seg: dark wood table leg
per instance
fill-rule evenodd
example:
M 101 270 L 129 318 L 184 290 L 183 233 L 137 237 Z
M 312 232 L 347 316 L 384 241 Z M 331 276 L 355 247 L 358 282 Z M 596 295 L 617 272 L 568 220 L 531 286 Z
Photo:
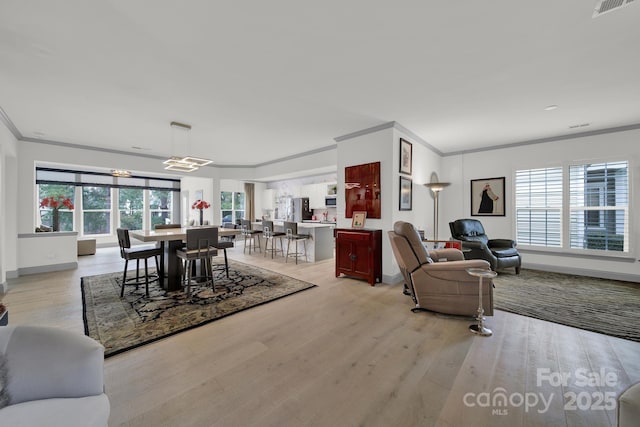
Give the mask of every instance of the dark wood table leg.
M 159 275 L 159 279 L 162 286 L 164 288 L 166 287 L 165 282 L 165 276 L 166 278 L 165 270 L 166 272 L 165 263 L 165 243 L 164 241 L 160 241 L 161 254 L 160 257 Z
M 181 289 L 181 273 L 180 262 L 175 252 L 182 247 L 182 240 L 172 240 L 168 242 L 166 253 L 167 262 L 168 266 L 167 271 L 167 285 L 166 290 L 170 291 L 179 290 Z

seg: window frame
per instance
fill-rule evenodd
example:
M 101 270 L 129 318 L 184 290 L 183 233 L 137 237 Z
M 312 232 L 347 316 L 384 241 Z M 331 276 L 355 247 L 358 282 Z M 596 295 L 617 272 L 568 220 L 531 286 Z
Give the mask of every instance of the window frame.
M 530 165 L 521 165 L 513 169 L 512 191 L 515 196 L 512 203 L 514 215 L 512 222 L 514 237 L 518 234 L 517 213 L 517 195 L 516 191 L 517 185 L 516 179 L 518 171 L 537 169 L 542 169 L 558 167 L 562 169 L 562 183 L 561 245 L 556 247 L 532 245 L 518 242 L 518 248 L 522 250 L 543 253 L 559 253 L 590 257 L 609 258 L 629 258 L 634 256 L 636 244 L 633 234 L 633 217 L 630 213 L 634 202 L 633 192 L 634 172 L 635 163 L 633 159 L 617 156 L 609 158 L 584 159 L 559 163 Z M 625 250 L 619 251 L 600 249 L 592 249 L 572 248 L 570 239 L 572 206 L 571 205 L 570 170 L 572 166 L 606 163 L 627 162 L 627 218 L 625 238 Z M 607 206 L 602 206 L 594 209 L 603 210 Z
M 116 237 L 116 229 L 121 226 L 119 203 L 120 188 L 126 188 L 139 189 L 143 191 L 143 229 L 150 228 L 152 213 L 149 204 L 149 191 L 169 191 L 171 195 L 171 208 L 166 210 L 160 210 L 168 213 L 171 223 L 176 221 L 176 215 L 180 215 L 179 207 L 181 179 L 166 177 L 135 176 L 128 178 L 113 177 L 110 173 L 56 168 L 36 165 L 35 196 L 34 208 L 36 213 L 34 219 L 36 228 L 42 224 L 41 219 L 40 196 L 39 185 L 63 185 L 74 186 L 72 218 L 73 224 L 71 231 L 77 232 L 79 237 L 104 238 Z M 95 209 L 85 210 L 82 204 L 84 187 L 107 187 L 110 191 L 111 202 L 109 209 Z M 84 234 L 84 213 L 102 211 L 110 213 L 109 223 L 110 233 Z
M 239 219 L 246 219 L 246 192 L 242 191 L 232 191 L 220 190 L 220 220 L 222 224 L 225 212 L 230 212 L 232 217 L 232 223 Z M 222 204 L 222 199 L 223 193 L 227 193 L 231 194 L 231 209 L 223 209 Z M 236 206 L 236 194 L 243 194 L 244 205 L 242 209 L 238 209 Z M 238 212 L 242 212 L 242 216 L 238 217 Z

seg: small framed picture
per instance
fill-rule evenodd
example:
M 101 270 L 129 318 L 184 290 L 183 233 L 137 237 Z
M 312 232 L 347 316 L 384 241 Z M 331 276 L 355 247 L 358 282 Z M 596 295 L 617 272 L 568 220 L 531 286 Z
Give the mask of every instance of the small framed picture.
M 355 211 L 353 212 L 352 221 L 352 228 L 364 228 L 365 223 L 366 219 L 367 213 L 366 211 Z
M 498 177 L 496 178 L 488 178 L 471 180 L 471 216 L 505 216 L 505 177 Z
M 408 210 L 412 210 L 412 179 L 400 175 L 399 200 L 399 210 L 404 211 Z
M 400 141 L 400 159 L 399 172 L 404 174 L 411 175 L 412 173 L 412 144 L 409 142 L 401 138 Z

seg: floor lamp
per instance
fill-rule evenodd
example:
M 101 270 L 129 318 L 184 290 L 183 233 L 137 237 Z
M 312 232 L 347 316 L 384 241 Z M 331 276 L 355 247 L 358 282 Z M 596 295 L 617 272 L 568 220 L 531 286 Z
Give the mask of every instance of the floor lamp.
M 434 240 L 438 240 L 438 197 L 440 192 L 446 187 L 450 185 L 450 183 L 442 182 L 438 182 L 438 175 L 434 172 L 431 176 L 431 182 L 423 184 L 432 191 L 434 199 Z

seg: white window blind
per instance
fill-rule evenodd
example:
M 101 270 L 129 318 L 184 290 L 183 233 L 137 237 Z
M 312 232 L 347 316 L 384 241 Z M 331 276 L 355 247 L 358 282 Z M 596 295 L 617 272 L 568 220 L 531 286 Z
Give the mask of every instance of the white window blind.
M 517 241 L 521 244 L 536 246 L 555 247 L 562 247 L 562 208 L 563 180 L 562 167 L 550 168 L 532 169 L 516 171 L 515 187 L 516 209 L 516 227 Z
M 629 251 L 628 231 L 629 227 L 629 212 L 628 161 L 612 162 L 575 165 L 569 167 L 570 207 L 570 228 L 569 239 L 571 248 L 625 252 Z

